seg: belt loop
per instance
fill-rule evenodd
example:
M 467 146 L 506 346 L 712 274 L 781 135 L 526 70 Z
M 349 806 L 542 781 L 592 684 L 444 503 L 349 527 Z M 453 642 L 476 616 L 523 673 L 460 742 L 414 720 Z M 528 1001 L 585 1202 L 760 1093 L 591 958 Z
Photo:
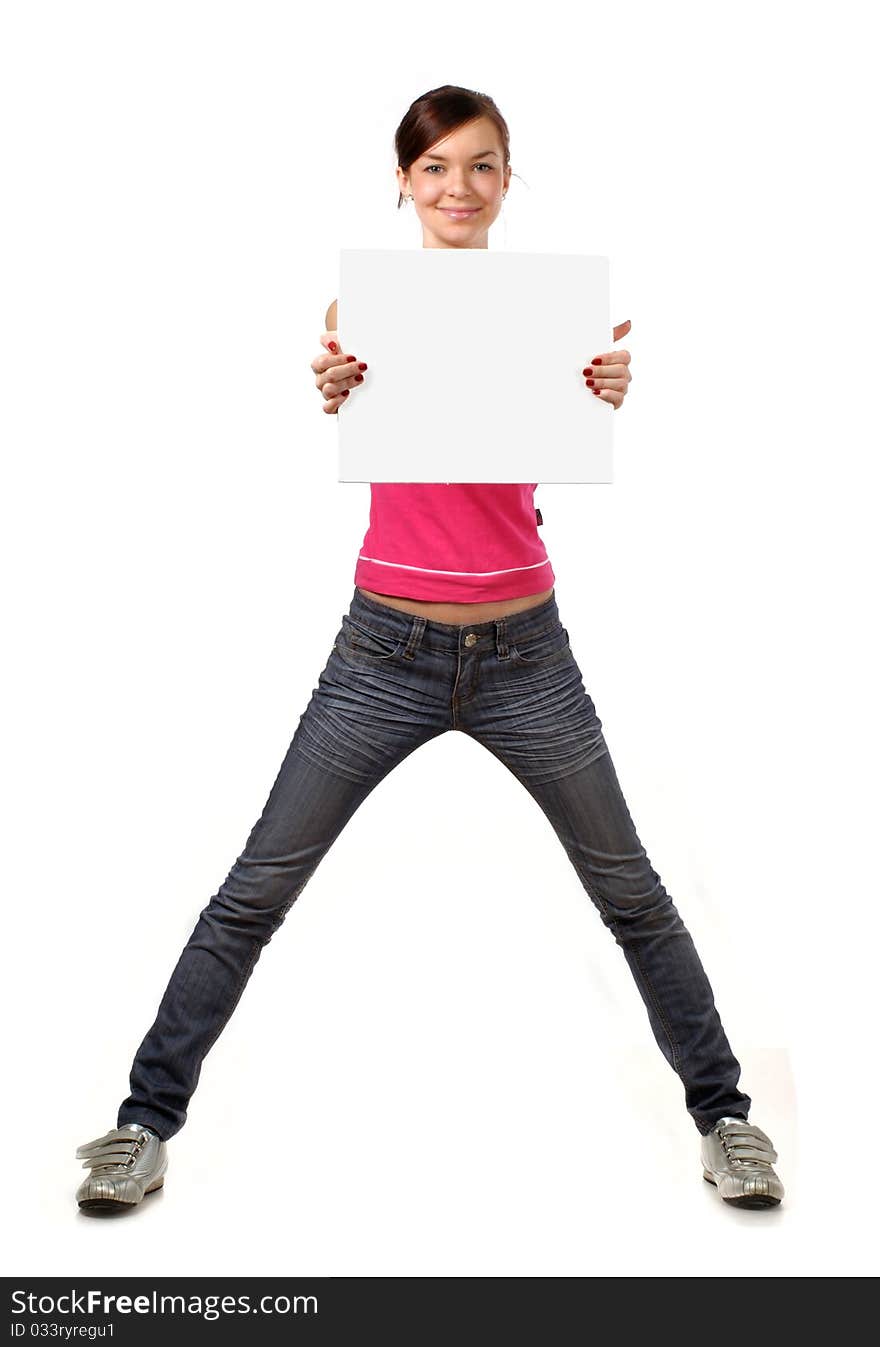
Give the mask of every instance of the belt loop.
M 407 644 L 403 652 L 403 657 L 410 660 L 414 659 L 416 651 L 420 644 L 423 636 L 427 621 L 425 617 L 417 615 L 413 615 L 413 620 L 411 629 Z
M 509 657 L 507 641 L 506 622 L 506 618 L 502 617 L 494 620 L 496 629 L 496 645 L 499 658 L 505 660 Z

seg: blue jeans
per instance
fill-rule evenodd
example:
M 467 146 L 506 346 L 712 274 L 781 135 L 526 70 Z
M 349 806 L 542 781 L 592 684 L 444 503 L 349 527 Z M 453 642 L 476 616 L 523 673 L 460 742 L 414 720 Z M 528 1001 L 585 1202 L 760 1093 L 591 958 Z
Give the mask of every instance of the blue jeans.
M 205 1056 L 229 1020 L 259 957 L 347 821 L 381 780 L 419 746 L 452 729 L 467 733 L 487 748 L 519 779 L 545 812 L 587 892 L 626 957 L 660 1050 L 683 1084 L 687 1110 L 702 1135 L 724 1114 L 748 1115 L 752 1099 L 737 1088 L 740 1072 L 714 1004 L 713 992 L 688 931 L 636 834 L 595 709 L 563 627 L 554 593 L 542 603 L 507 618 L 452 626 L 405 613 L 369 599 L 356 588 L 325 667 L 298 724 L 262 813 L 225 880 L 203 910 L 173 972 L 152 1026 L 141 1043 L 130 1071 L 130 1093 L 119 1108 L 117 1126 L 137 1120 L 167 1139 L 183 1127 Z

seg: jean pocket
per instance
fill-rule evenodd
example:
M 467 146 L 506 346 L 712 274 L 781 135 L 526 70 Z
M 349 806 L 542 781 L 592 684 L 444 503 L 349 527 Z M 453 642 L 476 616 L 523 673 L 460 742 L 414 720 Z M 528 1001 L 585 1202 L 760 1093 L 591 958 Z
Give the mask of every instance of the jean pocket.
M 403 640 L 382 630 L 380 625 L 368 626 L 359 619 L 354 619 L 349 615 L 345 615 L 342 620 L 342 624 L 337 641 L 337 648 L 345 658 L 356 661 L 360 660 L 371 663 L 387 661 L 393 659 L 404 647 Z
M 510 655 L 514 662 L 524 665 L 539 667 L 550 665 L 562 659 L 570 652 L 569 633 L 560 622 L 549 629 L 536 634 L 526 635 L 514 645 L 510 645 Z

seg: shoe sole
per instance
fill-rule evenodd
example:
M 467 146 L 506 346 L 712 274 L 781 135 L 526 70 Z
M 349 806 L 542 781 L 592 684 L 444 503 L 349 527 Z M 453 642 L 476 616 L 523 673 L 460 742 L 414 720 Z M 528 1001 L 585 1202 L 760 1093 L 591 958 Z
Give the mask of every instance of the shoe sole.
M 781 1204 L 781 1199 L 770 1195 L 744 1195 L 739 1197 L 722 1197 L 724 1201 L 732 1205 L 749 1208 L 765 1208 Z M 717 1187 L 716 1181 L 708 1171 L 703 1168 L 703 1178 Z
M 94 1210 L 116 1210 L 122 1208 L 130 1208 L 140 1205 L 142 1202 L 126 1202 L 122 1200 L 107 1198 L 82 1199 L 78 1204 L 80 1208 L 86 1208 Z M 155 1191 L 164 1186 L 164 1175 L 160 1180 L 144 1190 L 144 1198 L 150 1193 Z

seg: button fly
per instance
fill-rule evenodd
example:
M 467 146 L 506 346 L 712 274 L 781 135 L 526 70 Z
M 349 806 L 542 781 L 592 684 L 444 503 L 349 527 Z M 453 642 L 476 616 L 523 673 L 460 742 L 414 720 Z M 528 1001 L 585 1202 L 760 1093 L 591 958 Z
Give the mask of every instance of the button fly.
M 478 641 L 478 636 L 474 633 L 470 633 L 465 637 L 464 642 L 465 646 L 471 647 Z

